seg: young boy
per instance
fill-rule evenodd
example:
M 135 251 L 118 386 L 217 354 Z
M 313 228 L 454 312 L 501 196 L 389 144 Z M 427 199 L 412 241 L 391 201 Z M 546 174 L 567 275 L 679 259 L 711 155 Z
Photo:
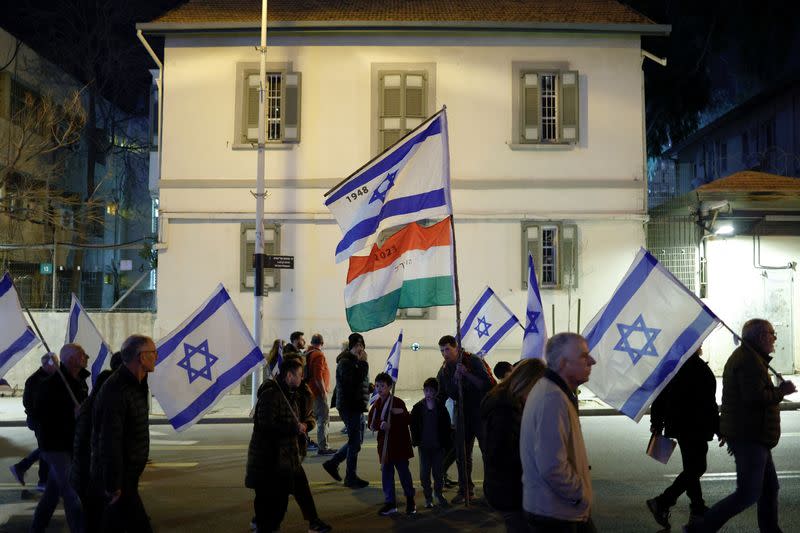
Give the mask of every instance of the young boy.
M 409 431 L 409 414 L 403 401 L 391 395 L 392 379 L 387 373 L 382 372 L 375 377 L 375 387 L 378 397 L 370 410 L 368 417 L 370 430 L 378 431 L 377 440 L 378 444 L 377 448 L 382 471 L 382 485 L 385 502 L 379 511 L 379 515 L 386 516 L 397 512 L 395 492 L 394 471 L 397 471 L 406 499 L 406 514 L 411 515 L 416 513 L 414 498 L 415 492 L 409 467 L 409 460 L 413 455 Z
M 447 502 L 442 493 L 444 476 L 443 461 L 446 449 L 450 448 L 452 437 L 450 416 L 445 406 L 437 400 L 438 384 L 436 378 L 431 377 L 426 379 L 423 386 L 424 398 L 414 405 L 411 414 L 411 422 L 412 444 L 418 447 L 420 466 L 420 481 L 424 492 L 426 508 L 432 508 L 434 492 L 439 505 L 446 506 Z M 431 487 L 431 470 L 433 474 L 433 493 Z

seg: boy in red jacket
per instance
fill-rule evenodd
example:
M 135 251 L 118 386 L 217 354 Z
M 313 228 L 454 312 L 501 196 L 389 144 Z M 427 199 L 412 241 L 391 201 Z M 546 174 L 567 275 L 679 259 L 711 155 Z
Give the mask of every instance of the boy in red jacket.
M 371 408 L 368 416 L 369 428 L 374 431 L 378 431 L 377 440 L 377 448 L 382 470 L 382 485 L 385 502 L 379 511 L 379 515 L 386 516 L 397 512 L 395 492 L 394 471 L 397 471 L 406 499 L 406 514 L 411 515 L 416 513 L 414 498 L 415 492 L 409 467 L 409 460 L 413 455 L 409 428 L 410 416 L 403 401 L 391 395 L 392 379 L 387 373 L 382 372 L 375 377 L 375 389 L 379 396 Z

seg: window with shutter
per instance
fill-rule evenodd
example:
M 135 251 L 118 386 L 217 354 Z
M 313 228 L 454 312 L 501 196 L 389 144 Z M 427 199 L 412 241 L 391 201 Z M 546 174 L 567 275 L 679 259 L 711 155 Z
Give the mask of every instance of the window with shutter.
M 576 144 L 579 140 L 579 126 L 580 122 L 579 103 L 579 73 L 575 71 L 539 71 L 519 70 L 519 77 L 519 130 L 517 134 L 520 143 L 535 144 Z
M 266 74 L 266 84 L 264 109 L 265 115 L 265 139 L 267 143 L 295 143 L 300 141 L 300 104 L 301 76 L 299 72 L 273 71 Z M 248 69 L 243 71 L 243 90 L 239 93 L 242 99 L 240 127 L 236 144 L 252 144 L 258 142 L 258 130 L 260 95 L 260 76 L 257 70 Z
M 527 258 L 529 253 L 533 256 L 534 264 L 539 285 L 541 289 L 561 289 L 577 287 L 578 273 L 578 230 L 577 225 L 563 222 L 548 222 L 522 221 L 522 288 L 527 290 Z
M 379 117 L 380 149 L 385 150 L 423 122 L 427 116 L 427 81 L 425 72 L 382 72 L 379 76 L 380 90 Z
M 241 236 L 240 245 L 240 291 L 244 292 L 253 290 L 255 279 L 255 270 L 253 262 L 253 255 L 255 251 L 255 223 L 242 223 L 240 232 Z M 280 226 L 276 224 L 264 224 L 263 236 L 264 240 L 264 253 L 268 255 L 280 255 Z M 264 268 L 264 290 L 270 292 L 280 292 L 281 273 L 279 269 Z

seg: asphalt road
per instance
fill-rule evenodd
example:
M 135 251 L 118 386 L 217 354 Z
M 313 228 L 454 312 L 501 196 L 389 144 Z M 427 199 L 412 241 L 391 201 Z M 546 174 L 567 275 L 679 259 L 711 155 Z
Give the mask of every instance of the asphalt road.
M 151 431 L 151 463 L 143 476 L 141 493 L 157 532 L 247 532 L 252 514 L 252 492 L 242 486 L 250 426 L 241 424 L 223 425 L 197 425 L 179 435 L 166 426 L 152 426 Z M 654 532 L 660 530 L 646 510 L 644 501 L 660 492 L 680 470 L 678 454 L 665 467 L 644 455 L 650 421 L 645 417 L 638 425 L 623 416 L 583 417 L 582 422 L 590 457 L 595 495 L 594 518 L 600 532 Z M 372 483 L 368 489 L 353 492 L 332 481 L 320 466 L 321 458 L 312 455 L 305 464 L 321 517 L 339 531 L 413 531 L 438 532 L 461 531 L 504 531 L 500 518 L 479 501 L 471 508 L 422 509 L 421 494 L 418 498 L 419 513 L 413 517 L 402 515 L 387 518 L 376 516 L 382 501 L 374 435 L 368 434 L 359 460 L 359 474 Z M 39 494 L 21 490 L 11 477 L 7 468 L 33 445 L 32 433 L 23 428 L 3 428 L 0 437 L 0 532 L 27 532 Z M 800 530 L 800 412 L 783 412 L 783 438 L 773 453 L 781 484 L 780 503 L 782 528 L 787 532 Z M 707 502 L 713 503 L 733 490 L 735 483 L 733 459 L 713 443 L 709 455 L 709 469 L 702 483 Z M 730 522 L 723 532 L 757 532 L 755 509 L 750 509 Z M 291 500 L 282 532 L 305 532 L 305 524 L 295 503 Z M 678 531 L 688 517 L 688 502 L 684 496 L 673 510 L 673 529 Z M 50 531 L 68 531 L 60 505 L 51 524 Z M 342 424 L 334 424 L 334 443 L 344 442 L 338 431 Z M 475 480 L 483 479 L 480 461 L 476 461 Z M 30 471 L 27 480 L 35 481 L 36 472 Z M 412 469 L 416 481 L 417 463 L 413 460 Z

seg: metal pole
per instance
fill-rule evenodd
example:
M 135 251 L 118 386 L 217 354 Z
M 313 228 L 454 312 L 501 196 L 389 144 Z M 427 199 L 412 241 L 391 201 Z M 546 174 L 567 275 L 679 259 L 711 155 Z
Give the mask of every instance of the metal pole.
M 263 233 L 265 191 L 265 141 L 266 119 L 265 115 L 266 81 L 266 64 L 267 0 L 262 0 L 262 9 L 260 43 L 258 50 L 260 54 L 260 76 L 257 169 L 256 214 L 254 264 L 255 269 L 254 292 L 254 339 L 258 348 L 262 350 L 262 318 L 264 286 L 264 256 Z M 257 400 L 257 393 L 260 383 L 260 367 L 252 372 L 251 407 L 255 407 Z
M 581 298 L 578 298 L 577 311 L 577 327 L 576 332 L 580 334 L 581 332 L 580 328 L 581 320 Z
M 555 318 L 555 306 L 553 303 L 551 306 L 551 325 L 553 333 L 554 334 L 556 333 Z
M 141 282 L 152 272 L 148 270 L 142 274 L 129 288 L 109 309 L 109 311 L 114 311 Z
M 56 306 L 57 288 L 57 245 L 56 232 L 54 227 L 53 234 L 53 245 L 52 264 L 53 270 L 52 275 L 52 279 L 51 310 L 55 310 Z

